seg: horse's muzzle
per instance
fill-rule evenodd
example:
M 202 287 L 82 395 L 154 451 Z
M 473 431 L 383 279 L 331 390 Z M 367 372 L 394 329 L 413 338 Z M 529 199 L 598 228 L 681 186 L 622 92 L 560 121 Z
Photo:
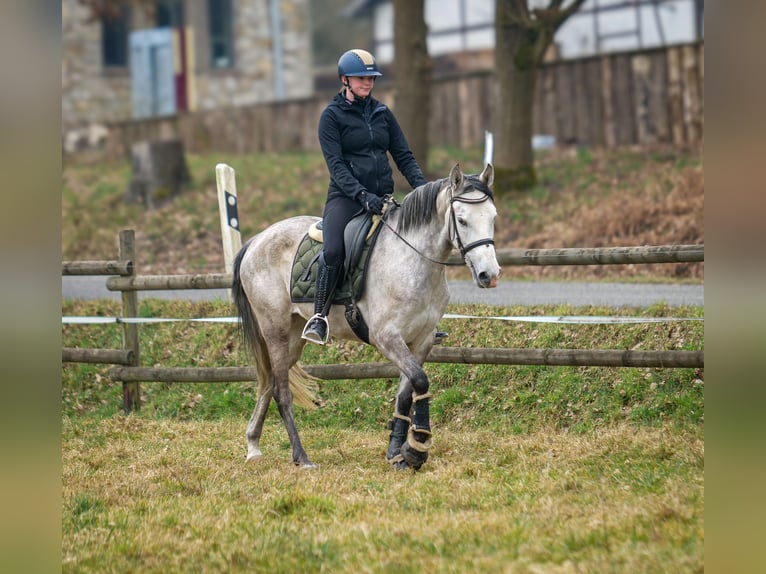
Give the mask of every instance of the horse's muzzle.
M 480 272 L 477 277 L 477 283 L 480 288 L 495 288 L 497 285 L 499 277 L 499 274 L 491 275 L 486 272 Z

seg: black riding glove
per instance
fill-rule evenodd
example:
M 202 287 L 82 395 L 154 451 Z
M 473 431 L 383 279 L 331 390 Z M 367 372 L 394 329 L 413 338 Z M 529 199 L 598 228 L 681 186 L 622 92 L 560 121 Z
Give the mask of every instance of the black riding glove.
M 384 203 L 382 198 L 376 195 L 372 194 L 364 193 L 362 197 L 362 201 L 364 206 L 367 211 L 374 214 L 381 215 L 382 213 Z

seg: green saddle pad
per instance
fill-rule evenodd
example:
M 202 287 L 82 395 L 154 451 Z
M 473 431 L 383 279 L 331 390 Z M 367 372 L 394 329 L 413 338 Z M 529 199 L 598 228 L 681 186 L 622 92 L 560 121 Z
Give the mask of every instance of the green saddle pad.
M 316 277 L 318 266 L 317 260 L 323 245 L 306 234 L 297 248 L 292 267 L 290 289 L 292 302 L 314 302 Z M 357 300 L 362 296 L 364 289 L 366 263 L 372 246 L 377 236 L 376 232 L 371 239 L 365 243 L 357 264 L 351 273 L 345 272 L 335 292 L 333 299 L 333 304 L 342 304 Z

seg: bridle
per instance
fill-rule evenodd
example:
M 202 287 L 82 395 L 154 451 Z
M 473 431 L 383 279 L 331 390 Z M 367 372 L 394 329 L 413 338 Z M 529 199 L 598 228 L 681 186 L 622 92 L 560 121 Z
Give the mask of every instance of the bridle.
M 471 204 L 477 204 L 482 203 L 491 198 L 491 194 L 479 189 L 472 189 L 483 193 L 480 198 L 470 199 L 462 195 L 454 196 L 454 186 L 451 186 L 449 203 L 451 227 L 450 234 L 450 240 L 456 243 L 461 255 L 462 263 L 456 263 L 435 260 L 424 254 L 398 233 L 387 221 L 386 217 L 382 218 L 383 223 L 391 230 L 393 234 L 401 240 L 408 246 L 422 257 L 435 264 L 447 266 L 461 266 L 466 264 L 466 256 L 468 252 L 478 247 L 485 245 L 494 245 L 494 241 L 491 237 L 478 240 L 465 245 L 460 237 L 457 220 L 454 208 L 454 203 L 459 202 Z M 399 207 L 398 203 L 392 199 L 395 207 Z
M 450 215 L 452 223 L 452 228 L 457 245 L 464 263 L 468 252 L 478 247 L 485 245 L 494 245 L 494 240 L 491 238 L 485 238 L 472 242 L 467 245 L 464 245 L 460 236 L 454 206 L 454 202 L 459 202 L 471 204 L 476 204 L 485 202 L 490 198 L 490 194 L 484 193 L 482 197 L 474 199 L 470 199 L 463 196 L 455 196 L 451 194 L 450 201 Z

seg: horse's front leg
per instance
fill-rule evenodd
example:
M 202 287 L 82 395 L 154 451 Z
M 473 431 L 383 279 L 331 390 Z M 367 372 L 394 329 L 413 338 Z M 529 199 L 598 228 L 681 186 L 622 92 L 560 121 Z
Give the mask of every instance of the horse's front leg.
M 400 381 L 396 398 L 395 409 L 393 417 L 389 424 L 389 428 L 391 431 L 386 457 L 387 461 L 398 470 L 406 469 L 409 465 L 405 462 L 401 453 L 401 449 L 402 445 L 406 439 L 411 422 L 412 388 L 408 377 L 403 374 L 400 377 Z
M 391 431 L 387 453 L 387 460 L 397 469 L 412 467 L 418 470 L 428 459 L 428 451 L 432 445 L 429 409 L 429 381 L 422 364 L 433 346 L 433 336 L 429 337 L 411 351 L 399 335 L 381 336 L 376 343 L 381 351 L 398 366 L 401 372 L 400 383 L 396 399 L 394 418 L 390 426 Z M 414 403 L 414 414 L 410 417 Z

